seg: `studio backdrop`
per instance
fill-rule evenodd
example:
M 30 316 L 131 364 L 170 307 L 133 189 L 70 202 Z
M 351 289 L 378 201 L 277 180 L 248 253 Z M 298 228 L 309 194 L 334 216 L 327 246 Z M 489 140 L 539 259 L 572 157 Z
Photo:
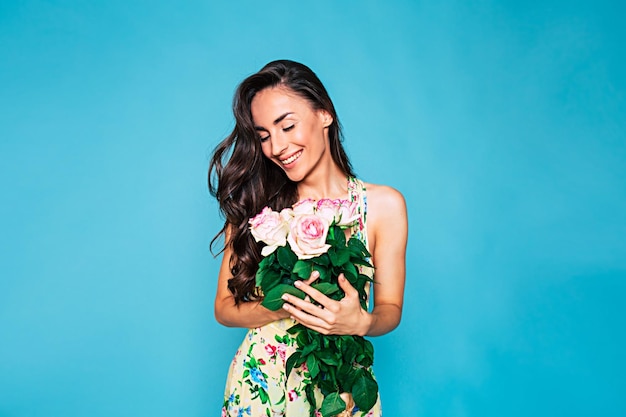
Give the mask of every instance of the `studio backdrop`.
M 221 327 L 212 317 L 219 259 L 212 256 L 208 245 L 224 222 L 207 190 L 206 177 L 210 152 L 232 129 L 231 99 L 238 82 L 271 60 L 287 58 L 309 65 L 327 86 L 343 125 L 347 150 L 360 179 L 392 186 L 404 193 L 410 215 L 404 319 L 394 332 L 374 339 L 375 365 L 385 415 L 435 417 L 626 416 L 625 308 L 626 286 L 626 84 L 624 8 L 620 2 L 394 1 L 210 2 L 26 0 L 2 2 L 0 15 L 0 417 L 204 417 L 220 415 L 226 370 L 246 330 Z

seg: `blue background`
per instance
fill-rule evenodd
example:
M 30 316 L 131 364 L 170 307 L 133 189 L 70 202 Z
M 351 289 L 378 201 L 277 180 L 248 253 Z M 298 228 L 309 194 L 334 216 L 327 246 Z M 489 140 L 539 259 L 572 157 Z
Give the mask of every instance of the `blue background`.
M 624 5 L 617 1 L 369 1 L 257 2 L 49 1 L 2 1 L 0 13 L 0 402 L 1 417 L 219 416 L 227 367 L 245 331 L 220 327 L 213 319 L 212 305 L 219 261 L 211 256 L 207 245 L 222 223 L 205 185 L 210 150 L 232 129 L 231 98 L 237 83 L 272 59 L 289 58 L 311 65 L 329 89 L 345 127 L 347 149 L 359 174 L 366 181 L 392 185 L 404 193 L 409 207 L 410 229 L 405 313 L 399 329 L 375 340 L 376 366 L 386 416 L 626 416 L 626 306 L 626 32 L 623 28 Z

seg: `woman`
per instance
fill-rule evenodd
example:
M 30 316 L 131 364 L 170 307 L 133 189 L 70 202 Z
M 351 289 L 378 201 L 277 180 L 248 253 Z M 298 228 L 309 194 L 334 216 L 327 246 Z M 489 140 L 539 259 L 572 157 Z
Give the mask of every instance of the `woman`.
M 341 143 L 340 123 L 329 95 L 317 76 L 307 66 L 291 61 L 273 61 L 243 81 L 236 91 L 233 107 L 236 123 L 234 130 L 215 150 L 209 169 L 209 189 L 218 200 L 226 221 L 218 236 L 224 234 L 225 243 L 215 302 L 215 318 L 223 325 L 250 329 L 230 367 L 222 416 L 306 416 L 310 409 L 302 388 L 307 381 L 301 369 L 285 375 L 285 359 L 296 348 L 286 329 L 298 322 L 323 334 L 377 336 L 391 331 L 399 324 L 403 301 L 407 220 L 405 203 L 402 194 L 390 187 L 365 183 L 357 180 Z M 310 286 L 317 276 L 296 285 L 309 296 L 304 300 L 288 295 L 284 295 L 285 304 L 282 310 L 270 311 L 260 304 L 262 297 L 255 285 L 255 274 L 261 259 L 260 248 L 250 234 L 248 221 L 266 206 L 278 211 L 304 199 L 319 200 L 324 198 L 357 200 L 363 210 L 358 233 L 370 251 L 375 269 L 372 310 L 368 312 L 361 307 L 357 292 L 343 276 L 338 277 L 346 296 L 338 302 L 330 299 Z M 379 399 L 367 416 L 381 416 Z

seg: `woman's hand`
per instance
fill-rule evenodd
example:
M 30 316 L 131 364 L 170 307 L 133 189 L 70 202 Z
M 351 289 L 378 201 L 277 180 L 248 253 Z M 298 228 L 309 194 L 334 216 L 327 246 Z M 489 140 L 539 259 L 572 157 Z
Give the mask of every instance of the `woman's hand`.
M 372 319 L 371 315 L 361 307 L 357 290 L 353 287 L 342 273 L 338 278 L 339 285 L 345 294 L 344 298 L 338 301 L 330 299 L 317 290 L 310 286 L 311 279 L 305 282 L 296 281 L 295 286 L 309 296 L 304 300 L 285 293 L 282 298 L 286 302 L 283 307 L 286 311 L 290 313 L 291 317 L 308 328 L 315 330 L 322 334 L 355 335 L 363 336 L 368 333 Z M 310 298 L 316 301 L 319 305 L 314 304 L 307 299 Z

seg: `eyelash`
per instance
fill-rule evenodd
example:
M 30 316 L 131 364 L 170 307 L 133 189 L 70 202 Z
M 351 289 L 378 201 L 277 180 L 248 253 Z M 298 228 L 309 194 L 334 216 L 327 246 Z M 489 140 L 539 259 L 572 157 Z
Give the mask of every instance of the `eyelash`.
M 292 130 L 295 126 L 295 124 L 282 129 L 284 132 L 288 132 Z M 269 141 L 270 136 L 266 136 L 264 137 L 260 137 L 259 139 L 261 143 L 266 142 L 268 139 Z

